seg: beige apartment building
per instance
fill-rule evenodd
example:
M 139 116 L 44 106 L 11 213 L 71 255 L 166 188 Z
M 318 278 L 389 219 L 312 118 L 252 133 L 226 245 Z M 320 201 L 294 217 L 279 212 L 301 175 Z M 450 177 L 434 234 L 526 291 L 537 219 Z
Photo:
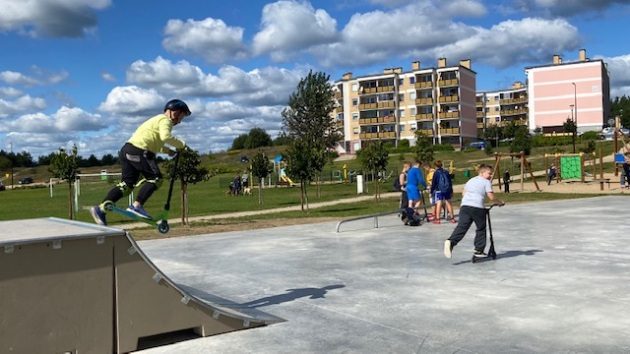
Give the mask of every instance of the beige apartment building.
M 514 122 L 519 125 L 528 126 L 528 98 L 527 87 L 521 82 L 515 82 L 511 88 L 499 90 L 482 92 L 478 92 L 476 96 L 476 111 L 478 134 L 481 138 L 485 129 L 489 127 L 496 126 L 502 127 L 510 122 Z
M 343 133 L 344 141 L 339 147 L 340 153 L 354 153 L 373 141 L 383 141 L 395 144 L 404 139 L 415 145 L 415 132 L 419 131 L 431 138 L 435 144 L 451 144 L 460 147 L 468 142 L 476 139 L 477 131 L 475 98 L 476 94 L 476 74 L 471 68 L 471 60 L 460 60 L 457 66 L 448 66 L 445 58 L 439 58 L 437 67 L 421 68 L 419 61 L 413 62 L 410 71 L 403 71 L 401 67 L 385 69 L 381 74 L 355 77 L 350 73 L 344 74 L 341 80 L 334 83 L 335 97 L 337 104 L 334 114 L 337 123 Z

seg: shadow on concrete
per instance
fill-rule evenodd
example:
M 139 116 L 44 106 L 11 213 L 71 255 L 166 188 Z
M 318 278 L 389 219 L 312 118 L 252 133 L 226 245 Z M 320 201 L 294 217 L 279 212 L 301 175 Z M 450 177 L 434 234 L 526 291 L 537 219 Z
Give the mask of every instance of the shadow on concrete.
M 532 256 L 544 250 L 534 249 L 532 250 L 527 250 L 523 251 L 517 250 L 513 250 L 502 253 L 498 253 L 496 260 L 504 258 L 508 258 L 520 256 Z M 492 258 L 488 257 L 476 261 L 476 263 L 480 263 L 485 262 L 494 261 Z M 459 265 L 473 262 L 470 258 L 469 260 L 456 263 L 452 265 Z
M 287 293 L 265 297 L 245 303 L 241 304 L 242 307 L 254 308 L 278 304 L 293 301 L 300 298 L 307 297 L 311 299 L 325 298 L 325 296 L 329 290 L 338 289 L 346 286 L 341 284 L 337 284 L 335 285 L 331 285 L 320 288 L 309 288 L 287 289 Z

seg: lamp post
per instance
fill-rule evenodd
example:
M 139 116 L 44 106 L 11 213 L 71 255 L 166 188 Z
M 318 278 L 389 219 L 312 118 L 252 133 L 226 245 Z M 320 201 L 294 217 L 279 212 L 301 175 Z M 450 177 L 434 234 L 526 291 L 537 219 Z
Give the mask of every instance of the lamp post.
M 570 107 L 571 115 L 571 120 L 574 126 L 573 129 L 572 133 L 572 137 L 573 153 L 576 153 L 576 136 L 577 126 L 575 122 L 574 115 L 574 105 L 572 104 L 568 107 Z
M 574 121 L 576 134 L 577 134 L 578 125 L 577 124 L 578 113 L 577 110 L 578 109 L 577 104 L 577 87 L 575 82 L 572 82 L 573 87 L 574 91 L 574 104 L 573 104 L 575 111 Z

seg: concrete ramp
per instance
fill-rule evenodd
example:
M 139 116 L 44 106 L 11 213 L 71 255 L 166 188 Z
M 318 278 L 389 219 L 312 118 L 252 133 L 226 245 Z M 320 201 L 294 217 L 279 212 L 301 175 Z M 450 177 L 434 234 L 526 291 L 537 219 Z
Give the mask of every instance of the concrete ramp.
M 161 272 L 147 257 L 132 238 L 123 230 L 54 218 L 0 222 L 0 353 L 122 353 L 187 339 L 261 326 L 284 320 L 257 310 L 230 306 L 231 302 L 211 295 L 206 296 L 177 285 Z

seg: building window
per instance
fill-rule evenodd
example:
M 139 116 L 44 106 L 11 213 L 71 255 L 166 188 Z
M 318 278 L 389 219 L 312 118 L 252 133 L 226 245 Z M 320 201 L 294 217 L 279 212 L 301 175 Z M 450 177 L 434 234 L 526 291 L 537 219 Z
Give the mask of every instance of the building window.
M 416 107 L 412 107 L 408 110 L 410 110 L 410 115 L 414 116 L 415 114 L 416 116 Z
M 357 106 L 358 104 L 358 100 L 359 99 L 356 98 L 352 99 L 352 104 L 353 106 Z
M 399 112 L 399 117 L 403 118 L 404 116 L 405 118 L 405 111 L 404 109 L 400 109 Z
M 353 92 L 357 92 L 358 90 L 358 84 L 353 84 L 352 86 L 352 90 Z
M 409 78 L 410 85 L 411 84 L 415 84 L 415 76 L 413 76 Z
M 354 120 L 358 120 L 359 118 L 359 114 L 358 112 L 354 112 L 353 114 L 352 112 L 352 119 Z

